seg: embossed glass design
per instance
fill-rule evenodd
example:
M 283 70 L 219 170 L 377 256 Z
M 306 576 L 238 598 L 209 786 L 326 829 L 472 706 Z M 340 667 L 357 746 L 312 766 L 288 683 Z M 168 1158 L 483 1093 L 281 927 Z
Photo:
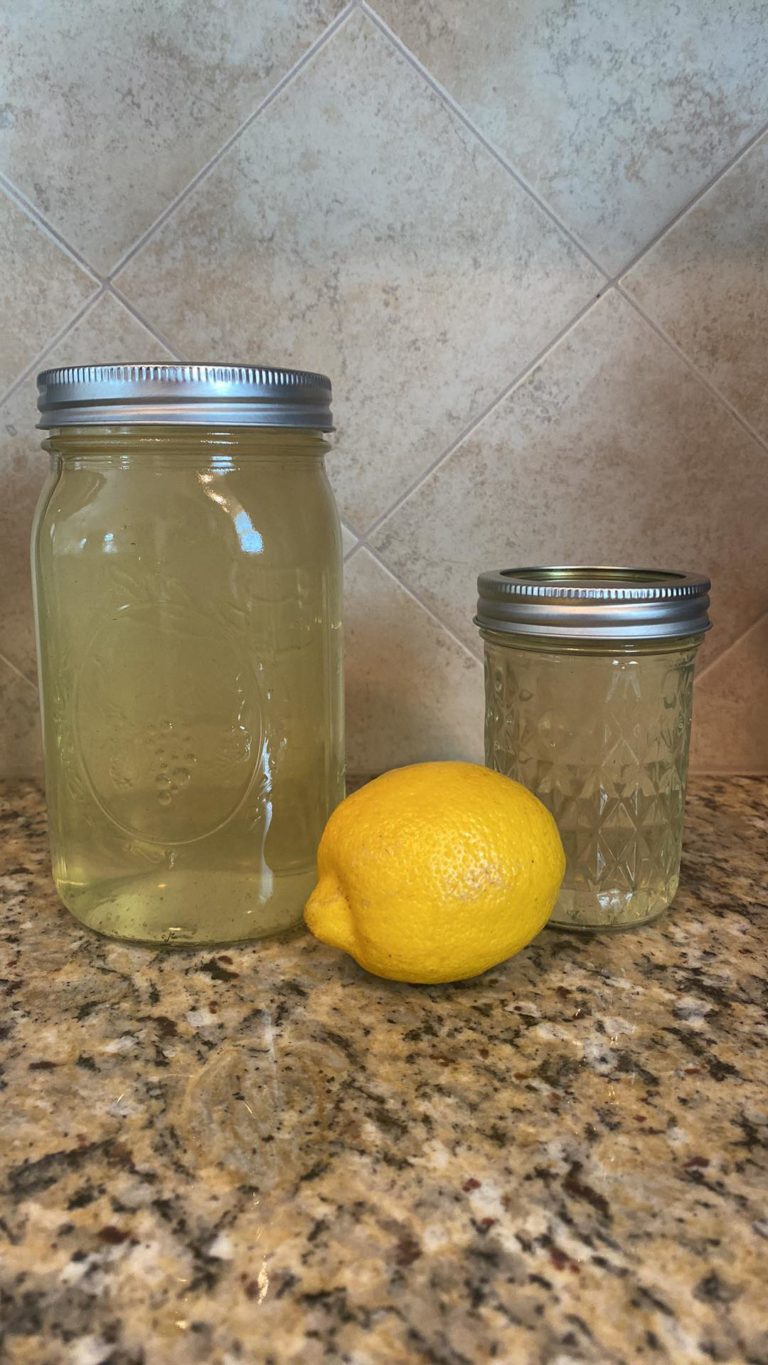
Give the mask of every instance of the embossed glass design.
M 681 854 L 695 655 L 701 637 L 605 645 L 484 633 L 486 670 L 486 762 L 527 786 L 548 806 L 557 821 L 567 856 L 567 872 L 550 923 L 579 929 L 618 928 L 650 921 L 671 903 L 677 889 Z
M 327 816 L 343 795 L 343 756 L 340 528 L 323 461 L 326 444 L 317 432 L 271 428 L 142 425 L 69 427 L 50 434 L 51 478 L 39 505 L 33 544 L 46 770 L 54 880 L 63 903 L 84 923 L 109 936 L 165 944 L 222 943 L 267 935 L 296 925 L 315 879 L 315 848 Z

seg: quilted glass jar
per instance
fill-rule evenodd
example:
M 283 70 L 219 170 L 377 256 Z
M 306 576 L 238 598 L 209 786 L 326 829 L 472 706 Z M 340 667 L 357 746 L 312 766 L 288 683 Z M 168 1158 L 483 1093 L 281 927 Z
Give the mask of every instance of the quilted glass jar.
M 40 405 L 52 470 L 36 515 L 33 555 L 50 836 L 54 879 L 61 899 L 80 921 L 108 936 L 164 944 L 222 943 L 264 936 L 297 925 L 315 878 L 315 850 L 327 816 L 343 795 L 343 760 L 340 527 L 324 464 L 331 386 L 322 376 L 238 366 L 124 365 L 50 371 L 40 377 Z
M 651 921 L 671 903 L 679 882 L 695 656 L 708 622 L 709 582 L 704 576 L 617 568 L 552 567 L 519 569 L 480 576 L 477 623 L 485 642 L 486 686 L 486 764 L 525 784 L 547 805 L 557 821 L 568 861 L 564 883 L 550 923 L 576 929 L 616 929 Z

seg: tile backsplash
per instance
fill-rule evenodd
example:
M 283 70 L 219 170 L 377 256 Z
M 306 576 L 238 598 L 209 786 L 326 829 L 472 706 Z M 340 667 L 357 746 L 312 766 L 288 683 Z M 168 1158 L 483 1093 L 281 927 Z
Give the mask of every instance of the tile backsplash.
M 31 517 L 46 466 L 35 430 L 35 372 L 45 364 L 168 358 L 265 361 L 323 369 L 333 377 L 338 431 L 329 465 L 345 525 L 349 768 L 360 774 L 427 757 L 481 757 L 483 700 L 480 643 L 472 624 L 477 570 L 529 562 L 610 561 L 706 570 L 714 580 L 713 621 L 698 673 L 693 765 L 708 771 L 767 771 L 768 475 L 768 20 L 761 0 L 682 0 L 682 4 L 476 0 L 263 0 L 259 3 L 143 0 L 118 14 L 111 0 L 73 7 L 68 0 L 9 1 L 0 17 L 0 256 L 5 324 L 0 342 L 0 528 L 4 557 L 0 596 L 0 774 L 37 773 L 40 760 L 27 544 Z

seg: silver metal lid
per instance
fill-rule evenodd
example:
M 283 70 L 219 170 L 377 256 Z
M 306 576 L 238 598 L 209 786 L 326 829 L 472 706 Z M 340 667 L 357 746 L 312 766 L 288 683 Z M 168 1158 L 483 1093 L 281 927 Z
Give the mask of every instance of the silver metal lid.
M 550 567 L 526 567 L 480 574 L 478 581 L 479 600 L 475 623 L 482 629 L 518 635 L 533 635 L 557 638 L 611 641 L 682 637 L 706 631 L 711 626 L 708 615 L 710 579 L 701 574 L 617 567 L 554 566 Z
M 82 365 L 48 370 L 38 376 L 40 428 L 98 424 L 214 424 L 304 428 L 325 431 L 332 430 L 331 381 L 324 375 L 296 370 L 244 365 L 172 364 L 135 364 Z

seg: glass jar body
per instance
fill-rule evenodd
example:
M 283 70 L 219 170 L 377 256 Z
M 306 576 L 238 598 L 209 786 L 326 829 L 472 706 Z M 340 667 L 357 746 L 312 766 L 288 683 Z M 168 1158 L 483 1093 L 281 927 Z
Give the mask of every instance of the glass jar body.
M 562 891 L 549 923 L 584 930 L 628 927 L 651 921 L 671 903 L 678 887 L 692 706 L 694 659 L 701 635 L 674 640 L 595 645 L 484 632 L 486 674 L 486 760 L 488 765 L 523 783 L 543 801 L 557 821 L 568 860 Z
M 298 923 L 315 878 L 315 849 L 327 816 L 343 795 L 343 735 L 340 528 L 323 461 L 326 445 L 317 433 L 291 430 L 189 426 L 72 427 L 50 434 L 51 478 L 41 497 L 33 537 L 33 567 L 53 874 L 60 897 L 79 920 L 105 934 L 138 941 L 182 944 L 231 942 L 278 932 Z

